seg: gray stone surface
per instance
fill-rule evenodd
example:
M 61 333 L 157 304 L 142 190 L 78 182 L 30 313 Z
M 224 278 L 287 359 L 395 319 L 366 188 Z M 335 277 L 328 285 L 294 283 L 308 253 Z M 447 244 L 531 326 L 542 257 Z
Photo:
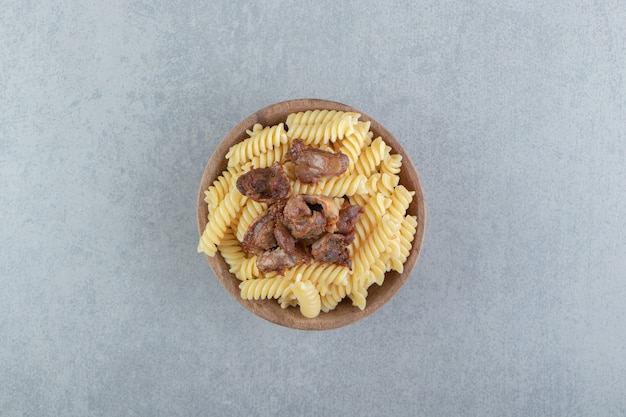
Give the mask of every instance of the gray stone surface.
M 623 0 L 573 1 L 265 1 L 43 1 L 1 3 L 0 27 L 0 415 L 5 416 L 253 416 L 286 415 L 403 416 L 624 416 L 626 411 L 626 8 Z M 326 98 L 350 104 L 381 121 L 409 149 L 423 181 L 429 212 L 424 250 L 411 279 L 393 301 L 370 318 L 349 327 L 323 333 L 294 331 L 265 322 L 245 310 L 223 290 L 196 249 L 195 202 L 203 167 L 220 140 L 239 120 L 267 104 L 302 97 Z

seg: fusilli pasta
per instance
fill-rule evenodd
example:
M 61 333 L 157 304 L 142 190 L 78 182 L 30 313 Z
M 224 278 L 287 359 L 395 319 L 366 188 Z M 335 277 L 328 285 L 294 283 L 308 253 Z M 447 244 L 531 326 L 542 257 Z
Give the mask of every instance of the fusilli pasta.
M 234 174 L 227 170 L 222 172 L 222 173 L 205 192 L 205 196 L 204 201 L 208 204 L 208 208 L 209 212 L 214 211 L 218 204 L 223 200 L 225 196 L 232 187 Z
M 315 110 L 290 114 L 287 118 L 288 133 L 290 138 L 297 139 L 303 139 L 306 145 L 321 145 L 341 139 L 354 132 L 354 126 L 357 122 L 361 114 L 350 112 L 320 110 L 322 111 Z
M 275 299 L 282 308 L 299 307 L 303 317 L 315 318 L 322 312 L 329 312 L 345 299 L 361 310 L 366 308 L 369 287 L 374 284 L 383 285 L 387 271 L 401 271 L 410 253 L 417 227 L 417 217 L 406 214 L 415 194 L 399 182 L 403 156 L 394 153 L 380 136 L 374 138 L 370 121 L 360 121 L 360 113 L 323 110 L 311 110 L 289 114 L 284 123 L 268 126 L 257 123 L 247 130 L 248 137 L 230 148 L 226 156 L 228 160 L 227 167 L 204 192 L 208 211 L 208 221 L 199 241 L 198 251 L 213 257 L 219 250 L 231 273 L 238 279 L 241 298 L 250 300 Z M 243 252 L 242 243 L 250 224 L 268 208 L 268 204 L 257 202 L 242 195 L 236 187 L 237 177 L 253 168 L 270 167 L 275 162 L 281 163 L 292 188 L 292 194 L 313 194 L 334 197 L 339 207 L 345 202 L 362 206 L 363 212 L 354 226 L 354 238 L 348 249 L 353 268 L 315 261 L 287 268 L 281 276 L 277 271 L 261 272 L 257 265 L 257 256 Z M 293 162 L 285 160 L 285 154 L 290 148 L 293 139 L 303 139 L 306 144 L 325 151 L 344 153 L 348 158 L 348 168 L 345 173 L 313 184 L 302 184 L 296 178 Z
M 224 235 L 227 228 L 238 214 L 247 198 L 240 193 L 236 188 L 232 188 L 227 194 L 217 207 L 214 212 L 209 213 L 209 216 L 204 233 L 203 233 L 197 250 L 210 256 L 214 256 L 217 250 L 217 246 Z
M 367 184 L 367 177 L 363 175 L 352 175 L 349 174 L 333 177 L 332 177 L 317 184 L 303 184 L 297 180 L 292 184 L 293 193 L 300 194 L 313 194 L 324 195 L 334 197 L 350 196 L 356 194 L 362 194 L 367 193 L 366 182 Z
M 371 146 L 365 149 L 355 163 L 354 167 L 354 171 L 359 174 L 363 174 L 369 176 L 376 171 L 381 162 L 390 151 L 390 149 L 380 137 L 379 137 L 372 141 Z
M 310 318 L 314 318 L 318 316 L 321 310 L 321 301 L 320 296 L 313 284 L 309 281 L 302 281 L 298 280 L 292 284 L 292 291 L 295 295 L 300 307 L 301 314 L 305 317 Z
M 391 216 L 385 214 L 372 232 L 353 253 L 354 267 L 352 275 L 363 281 L 366 273 L 383 251 L 389 246 L 389 242 L 394 239 L 400 224 L 392 220 Z
M 253 131 L 249 138 L 231 147 L 226 156 L 229 166 L 242 165 L 249 161 L 255 157 L 279 147 L 289 141 L 283 123 L 273 126 L 268 126 L 262 129 Z
M 243 299 L 254 300 L 284 297 L 288 292 L 292 292 L 291 286 L 293 281 L 285 279 L 282 277 L 276 277 L 272 278 L 267 278 L 251 279 L 242 281 L 239 287 L 241 291 L 241 296 Z

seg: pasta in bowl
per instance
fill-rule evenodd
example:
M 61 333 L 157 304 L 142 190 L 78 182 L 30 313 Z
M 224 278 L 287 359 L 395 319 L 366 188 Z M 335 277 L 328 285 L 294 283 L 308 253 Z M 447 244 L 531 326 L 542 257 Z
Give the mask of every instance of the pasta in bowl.
M 384 127 L 361 111 L 340 103 L 316 99 L 299 99 L 274 104 L 252 114 L 230 131 L 214 152 L 205 169 L 200 186 L 197 209 L 199 237 L 198 251 L 204 253 L 211 268 L 226 290 L 248 310 L 269 321 L 287 327 L 306 330 L 327 330 L 351 324 L 374 313 L 393 297 L 409 277 L 418 259 L 423 241 L 426 211 L 422 187 L 416 170 L 400 143 Z

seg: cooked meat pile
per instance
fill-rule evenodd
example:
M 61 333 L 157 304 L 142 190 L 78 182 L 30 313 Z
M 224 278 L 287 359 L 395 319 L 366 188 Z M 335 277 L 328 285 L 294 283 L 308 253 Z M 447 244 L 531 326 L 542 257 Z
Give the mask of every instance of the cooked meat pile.
M 244 237 L 242 244 L 244 251 L 257 255 L 257 266 L 261 272 L 276 271 L 282 275 L 286 269 L 315 260 L 345 266 L 352 268 L 348 245 L 354 240 L 354 226 L 363 212 L 362 207 L 346 203 L 340 208 L 332 197 L 317 195 L 291 194 L 291 187 L 282 166 L 277 162 L 268 168 L 255 168 L 238 178 L 236 186 L 240 192 L 253 200 L 270 204 L 267 210 L 251 223 Z M 301 182 L 314 183 L 322 179 L 343 173 L 347 166 L 347 157 L 341 153 L 335 154 L 305 147 L 301 140 L 295 140 L 292 147 L 288 152 L 296 170 L 296 175 Z

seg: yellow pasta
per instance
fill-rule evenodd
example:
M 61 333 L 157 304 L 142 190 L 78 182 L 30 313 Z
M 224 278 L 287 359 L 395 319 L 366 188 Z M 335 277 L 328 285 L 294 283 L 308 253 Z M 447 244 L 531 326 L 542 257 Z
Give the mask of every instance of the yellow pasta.
M 277 302 L 281 307 L 281 308 L 285 309 L 289 307 L 294 307 L 298 306 L 298 301 L 293 292 L 290 292 L 278 298 Z
M 363 151 L 354 166 L 354 172 L 368 176 L 376 172 L 377 169 L 381 162 L 390 151 L 391 148 L 387 146 L 380 136 L 370 143 L 372 145 Z
M 261 273 L 258 268 L 256 263 L 257 259 L 257 255 L 253 255 L 252 257 L 244 259 L 241 263 L 231 269 L 229 272 L 233 273 L 239 280 L 243 281 L 257 278 L 261 277 Z
M 385 156 L 381 162 L 380 171 L 383 175 L 384 173 L 391 174 L 397 174 L 400 172 L 402 164 L 402 156 L 398 154 L 392 154 Z
M 354 289 L 348 296 L 352 301 L 354 306 L 358 307 L 360 310 L 364 310 L 366 306 L 367 289 L 365 286 L 361 286 Z
M 297 281 L 292 284 L 291 290 L 294 294 L 300 307 L 300 311 L 303 316 L 309 318 L 315 318 L 320 314 L 321 308 L 321 301 L 320 296 L 315 287 L 310 281 L 300 281 L 299 276 Z
M 382 194 L 377 194 L 368 200 L 366 204 L 362 205 L 364 211 L 359 220 L 355 225 L 355 237 L 351 246 L 354 250 L 359 247 L 361 242 L 366 238 L 380 221 L 388 207 L 391 205 L 391 199 L 386 197 Z
M 292 281 L 279 277 L 275 277 L 273 278 L 265 278 L 245 280 L 239 286 L 241 293 L 242 299 L 255 300 L 273 298 L 277 299 L 286 295 L 286 293 L 291 292 Z
M 228 227 L 219 243 L 216 245 L 225 261 L 230 267 L 229 271 L 233 273 L 241 267 L 241 264 L 246 260 L 246 254 L 243 250 L 242 246 L 233 233 L 230 227 Z
M 330 284 L 323 295 L 320 295 L 321 303 L 321 307 L 322 311 L 327 312 L 332 310 L 347 296 L 348 292 L 348 286 L 342 285 Z
M 366 183 L 367 192 L 370 194 L 376 194 L 381 193 L 385 195 L 391 195 L 394 191 L 395 187 L 399 184 L 399 178 L 397 175 L 385 173 L 376 173 L 371 175 L 368 179 Z
M 387 214 L 385 214 L 372 232 L 353 253 L 353 260 L 354 268 L 351 274 L 363 282 L 366 274 L 370 267 L 380 255 L 389 245 L 391 240 L 396 238 L 396 234 L 401 224 L 396 222 Z
M 388 213 L 397 221 L 401 221 L 405 214 L 412 200 L 415 193 L 414 191 L 410 191 L 402 185 L 398 185 L 391 196 L 391 204 L 388 209 Z
M 294 139 L 303 139 L 305 144 L 310 145 L 318 145 L 325 144 L 341 139 L 354 132 L 354 126 L 357 122 L 360 114 L 352 112 L 333 111 L 323 110 L 314 110 L 290 114 L 287 118 L 288 136 Z
M 242 165 L 249 161 L 255 157 L 279 147 L 289 141 L 283 123 L 273 126 L 268 126 L 262 129 L 253 130 L 249 138 L 231 147 L 226 155 L 229 166 Z
M 313 282 L 314 284 L 327 285 L 331 283 L 339 285 L 347 283 L 347 278 L 350 272 L 349 268 L 343 266 L 315 261 L 312 261 L 311 263 L 299 265 L 293 268 L 289 269 L 285 272 L 285 278 L 294 279 L 299 275 L 305 280 Z
M 208 212 L 214 211 L 217 206 L 219 202 L 223 200 L 225 196 L 232 187 L 234 174 L 227 170 L 222 172 L 222 173 L 205 192 L 205 196 L 204 200 L 208 205 Z
M 391 268 L 399 272 L 403 272 L 403 265 L 406 261 L 410 253 L 417 227 L 417 216 L 406 215 L 400 225 L 399 235 L 397 240 L 399 248 L 398 247 L 399 255 L 392 258 Z
M 303 317 L 312 318 L 331 311 L 345 300 L 361 310 L 366 308 L 369 287 L 374 284 L 383 285 L 387 273 L 393 270 L 401 273 L 410 253 L 417 227 L 417 217 L 406 214 L 415 194 L 399 182 L 403 156 L 393 153 L 382 137 L 373 135 L 370 121 L 360 121 L 360 113 L 312 109 L 313 110 L 289 114 L 285 121 L 272 126 L 254 125 L 247 131 L 248 137 L 230 148 L 226 156 L 228 160 L 227 167 L 204 192 L 208 211 L 208 222 L 199 240 L 198 251 L 213 256 L 219 251 L 235 278 L 241 281 L 239 285 L 241 298 L 251 300 L 274 299 L 283 308 L 299 307 Z M 276 271 L 262 272 L 258 269 L 256 256 L 244 252 L 242 246 L 243 239 L 251 223 L 268 208 L 268 204 L 256 202 L 242 195 L 236 188 L 236 181 L 239 176 L 253 168 L 270 167 L 275 162 L 281 163 L 291 184 L 293 194 L 314 194 L 334 197 L 339 207 L 345 202 L 362 206 L 363 212 L 354 227 L 354 239 L 348 247 L 353 268 L 315 261 L 286 269 L 281 275 Z M 303 139 L 306 144 L 325 151 L 344 153 L 348 158 L 348 169 L 341 175 L 323 180 L 316 184 L 303 184 L 297 180 L 293 163 L 284 159 L 294 139 Z
M 347 174 L 339 176 L 332 177 L 317 184 L 303 184 L 297 180 L 292 184 L 293 193 L 304 194 L 313 194 L 324 195 L 334 197 L 350 196 L 356 194 L 362 194 L 367 193 L 366 182 L 367 184 L 367 177 L 360 174 Z
M 310 110 L 289 114 L 286 119 L 286 123 L 289 129 L 292 130 L 299 125 L 308 125 L 325 123 L 343 117 L 344 113 L 345 112 L 333 110 L 324 110 L 317 109 L 313 110 Z
M 354 204 L 363 207 L 366 205 L 371 195 L 367 194 L 356 194 L 351 196 L 347 196 L 347 198 L 350 204 Z
M 217 246 L 220 242 L 230 224 L 240 211 L 247 198 L 240 193 L 236 188 L 232 188 L 227 194 L 217 207 L 214 212 L 209 213 L 209 218 L 199 244 L 198 251 L 203 252 L 210 256 L 214 256 L 217 250 Z
M 385 252 L 382 256 L 378 258 L 374 264 L 370 265 L 369 275 L 366 279 L 365 285 L 368 285 L 368 283 L 375 283 L 379 285 L 383 284 L 386 272 L 387 272 L 391 269 L 387 264 L 390 258 L 390 252 Z
M 275 162 L 283 162 L 284 156 L 287 151 L 291 145 L 289 141 L 284 143 L 279 146 L 269 150 L 266 152 L 255 156 L 251 158 L 251 165 L 255 168 L 262 168 L 271 166 Z
M 355 131 L 351 134 L 346 136 L 344 140 L 335 142 L 341 145 L 336 148 L 336 150 L 346 155 L 349 160 L 348 170 L 352 171 L 355 163 L 358 159 L 364 147 L 368 145 L 371 140 L 370 136 L 367 134 L 369 130 L 370 122 L 359 122 L 355 127 Z

